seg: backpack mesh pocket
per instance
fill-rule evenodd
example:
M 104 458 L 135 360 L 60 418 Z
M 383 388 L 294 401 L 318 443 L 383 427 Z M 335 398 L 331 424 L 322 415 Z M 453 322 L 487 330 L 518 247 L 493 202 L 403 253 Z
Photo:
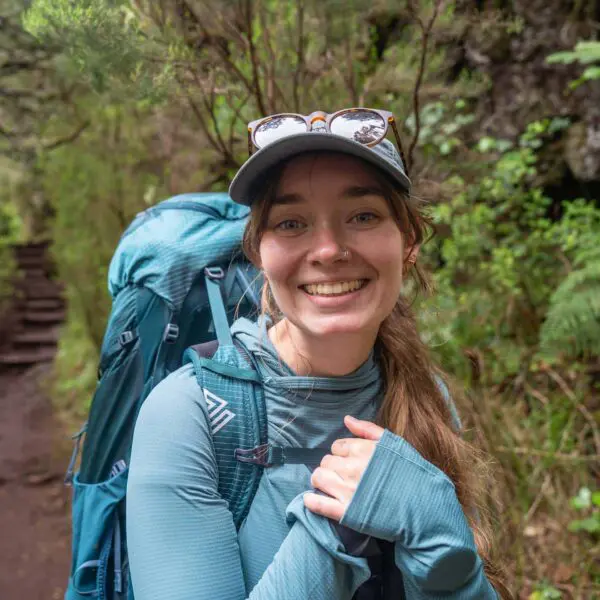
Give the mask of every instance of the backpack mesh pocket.
M 123 503 L 126 493 L 128 472 L 127 468 L 104 482 L 93 484 L 82 484 L 76 475 L 73 482 L 72 525 L 72 556 L 71 571 L 65 600 L 81 600 L 91 598 L 102 600 L 112 600 L 123 597 L 127 586 L 123 572 L 124 556 L 124 535 Z

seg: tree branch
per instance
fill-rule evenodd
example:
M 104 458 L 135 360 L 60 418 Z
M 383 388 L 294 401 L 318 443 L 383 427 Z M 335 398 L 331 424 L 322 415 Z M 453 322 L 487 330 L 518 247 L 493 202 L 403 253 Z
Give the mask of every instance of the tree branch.
M 304 44 L 304 15 L 305 9 L 304 0 L 297 0 L 297 8 L 296 12 L 297 16 L 297 29 L 298 33 L 296 49 L 296 56 L 297 58 L 296 67 L 293 78 L 293 92 L 294 110 L 299 113 L 300 109 L 301 103 L 299 92 L 300 88 L 300 76 L 304 68 L 305 53 Z
M 43 145 L 43 150 L 49 151 L 57 148 L 65 144 L 74 142 L 88 126 L 92 123 L 88 120 L 79 125 L 72 133 L 67 136 L 60 138 L 49 143 Z
M 256 54 L 256 50 L 253 39 L 252 8 L 252 0 L 245 0 L 245 8 L 246 30 L 248 46 L 250 54 L 250 59 L 252 71 L 254 94 L 256 98 L 259 111 L 262 115 L 266 115 L 267 113 L 260 84 L 258 68 L 258 62 Z
M 434 24 L 442 7 L 445 2 L 444 0 L 435 0 L 434 8 L 431 16 L 426 26 L 418 15 L 414 5 L 414 0 L 409 0 L 408 4 L 409 10 L 421 29 L 421 54 L 418 74 L 413 91 L 413 109 L 415 117 L 415 132 L 410 144 L 407 156 L 407 168 L 411 169 L 413 161 L 413 153 L 420 135 L 420 90 L 424 76 L 426 65 L 429 39 Z
M 241 112 L 246 105 L 250 97 L 250 94 L 246 94 L 243 98 L 240 104 L 234 109 L 233 114 L 230 121 L 229 128 L 229 136 L 228 143 L 230 151 L 233 156 L 233 146 L 235 131 L 235 122 L 241 118 Z

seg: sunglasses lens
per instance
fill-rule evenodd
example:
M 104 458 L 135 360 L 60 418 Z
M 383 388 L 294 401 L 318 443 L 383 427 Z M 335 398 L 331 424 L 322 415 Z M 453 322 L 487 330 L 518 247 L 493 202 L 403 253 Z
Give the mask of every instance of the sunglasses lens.
M 277 116 L 261 123 L 255 131 L 254 136 L 254 141 L 257 147 L 261 148 L 281 138 L 300 133 L 307 132 L 307 127 L 306 122 L 301 117 L 290 115 Z
M 374 112 L 366 110 L 358 110 L 344 113 L 334 118 L 330 125 L 330 129 L 333 134 L 348 138 L 362 144 L 376 143 L 384 137 L 386 130 L 386 122 L 380 115 Z

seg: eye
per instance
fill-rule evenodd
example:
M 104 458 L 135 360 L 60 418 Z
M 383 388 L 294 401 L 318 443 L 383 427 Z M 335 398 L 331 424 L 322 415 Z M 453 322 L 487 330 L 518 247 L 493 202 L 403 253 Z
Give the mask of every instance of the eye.
M 351 217 L 351 222 L 361 225 L 362 224 L 368 224 L 373 223 L 379 219 L 378 215 L 374 213 L 370 212 L 361 212 Z
M 277 231 L 288 232 L 296 232 L 304 228 L 304 224 L 299 221 L 295 219 L 286 219 L 276 224 L 273 228 Z

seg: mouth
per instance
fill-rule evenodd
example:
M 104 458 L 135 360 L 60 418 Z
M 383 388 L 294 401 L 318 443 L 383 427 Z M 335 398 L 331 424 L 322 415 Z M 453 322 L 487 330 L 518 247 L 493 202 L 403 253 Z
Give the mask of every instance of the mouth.
M 314 296 L 321 296 L 325 297 L 340 296 L 355 292 L 361 289 L 368 283 L 369 279 L 358 279 L 346 281 L 327 283 L 309 284 L 298 286 L 309 295 Z

